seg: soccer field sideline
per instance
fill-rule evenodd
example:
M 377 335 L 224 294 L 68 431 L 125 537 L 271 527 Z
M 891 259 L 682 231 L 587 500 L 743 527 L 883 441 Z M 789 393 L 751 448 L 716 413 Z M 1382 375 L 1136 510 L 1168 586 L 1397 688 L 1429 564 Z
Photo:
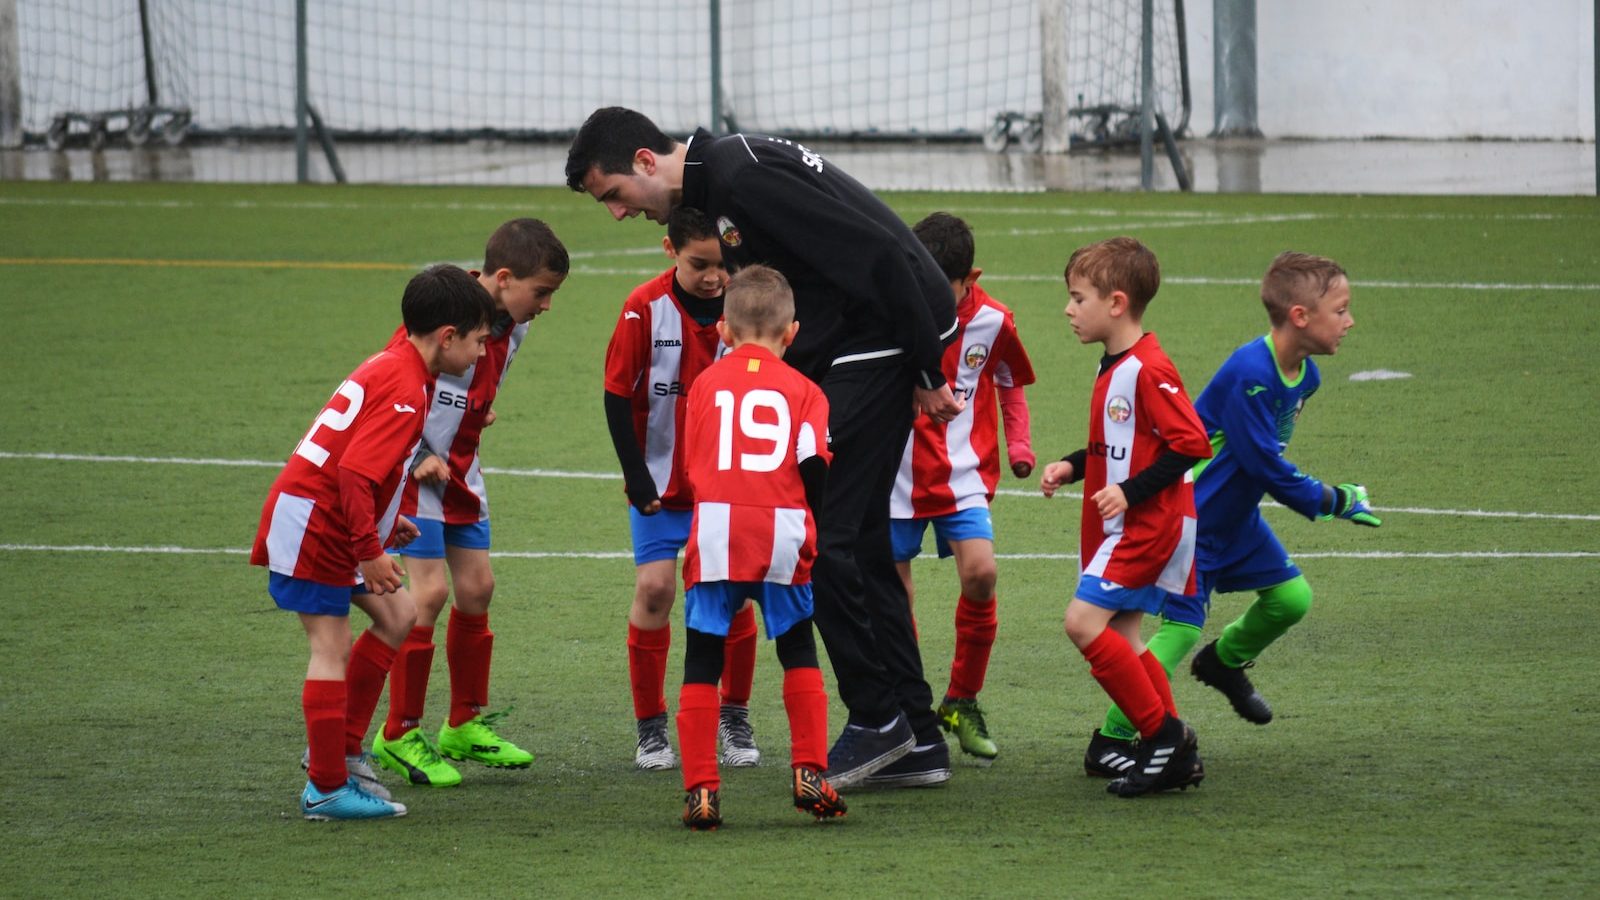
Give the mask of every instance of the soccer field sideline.
M 283 465 L 283 461 L 246 459 L 167 457 L 0 451 L 0 459 L 108 463 L 162 464 L 276 469 Z M 1445 516 L 1547 520 L 1600 521 L 1600 514 L 1582 513 L 1556 513 L 1532 511 L 1505 511 L 1379 506 L 1372 506 L 1377 512 Z M 538 477 L 587 480 L 622 480 L 619 473 L 570 471 L 549 469 L 516 469 L 490 466 L 482 469 L 485 474 L 515 477 Z M 1037 490 L 998 489 L 995 495 L 1047 500 Z M 1082 499 L 1082 493 L 1062 491 L 1058 494 L 1064 499 Z M 1262 507 L 1282 509 L 1281 505 L 1267 500 Z

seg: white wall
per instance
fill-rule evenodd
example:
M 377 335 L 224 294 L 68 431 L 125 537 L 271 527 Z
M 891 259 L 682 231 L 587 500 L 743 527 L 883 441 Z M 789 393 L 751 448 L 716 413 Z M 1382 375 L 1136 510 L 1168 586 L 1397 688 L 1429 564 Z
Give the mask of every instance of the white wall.
M 1268 137 L 1343 138 L 1347 137 L 1594 139 L 1594 0 L 1257 0 L 1259 126 Z M 1213 124 L 1212 0 L 1187 0 L 1194 107 L 1191 131 L 1203 137 Z

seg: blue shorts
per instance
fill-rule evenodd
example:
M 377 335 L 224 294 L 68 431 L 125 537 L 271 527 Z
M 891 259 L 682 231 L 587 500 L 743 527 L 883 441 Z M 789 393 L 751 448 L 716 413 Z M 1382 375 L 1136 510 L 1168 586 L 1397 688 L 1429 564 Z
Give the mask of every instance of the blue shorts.
M 1136 588 L 1128 588 L 1092 575 L 1082 574 L 1073 596 L 1097 607 L 1114 611 L 1137 611 L 1153 615 L 1161 613 L 1167 599 L 1167 592 L 1153 585 Z
M 679 552 L 686 546 L 693 518 L 693 510 L 676 510 L 662 509 L 653 515 L 646 516 L 630 505 L 629 510 L 630 528 L 636 566 L 659 560 L 676 559 Z
M 1232 562 L 1208 570 L 1197 561 L 1195 594 L 1186 596 L 1170 595 L 1164 613 L 1164 618 L 1202 628 L 1208 615 L 1211 592 L 1227 593 L 1262 590 L 1287 582 L 1301 575 L 1301 571 L 1268 526 L 1258 518 L 1252 527 L 1247 528 L 1228 549 Z
M 813 615 L 813 591 L 811 583 L 792 585 L 769 582 L 699 582 L 685 592 L 685 626 L 702 632 L 726 637 L 733 617 L 752 598 L 761 608 L 767 638 L 772 639 L 786 633 L 789 629 Z
M 269 571 L 269 592 L 279 609 L 300 613 L 341 617 L 348 617 L 352 596 L 370 592 L 363 583 L 352 586 L 334 586 Z
M 931 522 L 934 528 L 939 559 L 953 555 L 948 542 L 972 539 L 984 539 L 993 542 L 992 518 L 986 506 L 962 510 L 946 515 L 927 518 L 893 519 L 890 526 L 893 555 L 896 562 L 909 561 L 919 555 L 927 527 Z
M 390 551 L 402 556 L 423 559 L 444 559 L 446 545 L 465 549 L 486 550 L 490 548 L 491 529 L 488 519 L 465 525 L 454 525 L 438 520 L 410 517 L 421 533 L 405 547 Z

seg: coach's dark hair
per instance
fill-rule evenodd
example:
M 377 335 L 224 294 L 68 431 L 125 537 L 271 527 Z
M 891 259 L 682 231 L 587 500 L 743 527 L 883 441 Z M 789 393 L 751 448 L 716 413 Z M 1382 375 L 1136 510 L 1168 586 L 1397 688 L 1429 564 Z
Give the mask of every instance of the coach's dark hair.
M 678 206 L 669 213 L 667 220 L 667 235 L 675 250 L 681 250 L 688 241 L 716 238 L 718 234 L 715 225 L 705 213 L 693 207 Z
M 421 271 L 408 282 L 402 298 L 402 316 L 408 335 L 427 335 L 446 325 L 454 326 L 459 333 L 465 334 L 490 325 L 496 316 L 494 302 L 487 290 L 468 272 L 452 264 L 435 264 Z
M 543 271 L 564 275 L 568 274 L 570 265 L 567 250 L 547 224 L 535 218 L 517 218 L 502 224 L 490 237 L 485 248 L 484 271 L 489 274 L 503 268 L 508 270 L 517 278 L 526 278 Z
M 583 180 L 590 170 L 596 168 L 603 174 L 631 174 L 634 155 L 638 149 L 645 148 L 660 154 L 670 154 L 677 142 L 661 131 L 649 118 L 633 110 L 621 107 L 607 107 L 595 110 L 579 129 L 570 148 L 565 168 L 567 184 L 575 192 L 584 192 Z
M 975 257 L 974 236 L 968 224 L 960 218 L 945 212 L 935 212 L 924 218 L 913 227 L 914 233 L 928 251 L 948 280 L 957 281 L 965 278 L 971 271 Z

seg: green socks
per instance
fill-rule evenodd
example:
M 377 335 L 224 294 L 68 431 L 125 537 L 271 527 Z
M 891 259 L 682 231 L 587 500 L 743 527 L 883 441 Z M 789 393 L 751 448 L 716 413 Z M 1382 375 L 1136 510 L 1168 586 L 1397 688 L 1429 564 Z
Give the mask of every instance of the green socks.
M 1237 668 L 1254 659 L 1267 647 L 1306 615 L 1312 603 L 1312 590 L 1302 575 L 1289 581 L 1260 591 L 1257 598 L 1238 619 L 1226 626 L 1217 642 L 1217 656 L 1224 665 Z

